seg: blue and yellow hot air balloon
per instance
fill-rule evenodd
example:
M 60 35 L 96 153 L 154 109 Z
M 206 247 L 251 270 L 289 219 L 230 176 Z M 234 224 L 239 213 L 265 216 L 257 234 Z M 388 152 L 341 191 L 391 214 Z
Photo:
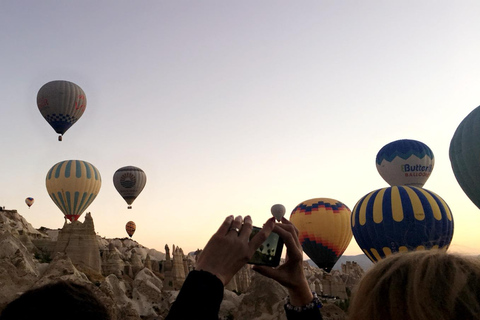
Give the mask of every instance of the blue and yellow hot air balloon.
M 101 177 L 99 171 L 91 164 L 85 161 L 77 160 L 65 160 L 54 165 L 48 172 L 46 178 L 46 187 L 50 196 L 53 201 L 70 221 L 76 221 L 85 210 L 95 199 L 101 187 Z
M 121 168 L 120 168 L 114 173 L 113 180 L 114 185 L 117 190 L 127 203 L 128 205 L 127 209 L 131 209 L 133 207 L 131 205 L 142 191 L 146 184 L 146 176 L 145 172 L 141 169 L 137 167 L 133 166 L 126 166 Z
M 480 106 L 475 109 L 460 123 L 455 132 L 450 144 L 449 155 L 454 174 L 459 184 L 465 193 L 476 206 L 480 209 Z
M 76 123 L 83 114 L 85 110 L 87 101 L 85 93 L 77 84 L 67 81 L 61 80 L 55 80 L 47 83 L 41 87 L 37 95 L 37 106 L 42 115 L 45 119 L 60 136 L 58 137 L 58 141 L 62 141 L 62 136 L 72 125 Z
M 316 198 L 304 201 L 296 206 L 291 213 L 290 220 L 299 231 L 299 239 L 304 252 L 308 255 L 317 266 L 329 272 L 346 249 L 351 240 L 352 236 L 350 221 L 351 211 L 347 206 L 339 201 L 328 198 Z
M 391 186 L 400 185 L 409 185 L 422 187 L 428 179 L 434 167 L 434 156 L 432 150 L 425 144 L 417 140 L 401 139 L 390 143 L 381 148 L 376 157 L 376 166 L 378 171 L 384 180 Z
M 434 193 L 422 188 L 410 186 L 394 186 L 377 190 L 369 193 L 359 200 L 353 209 L 351 219 L 352 231 L 357 243 L 371 261 L 375 262 L 397 252 L 403 252 L 422 249 L 441 248 L 447 249 L 452 239 L 454 226 L 452 213 L 444 200 Z

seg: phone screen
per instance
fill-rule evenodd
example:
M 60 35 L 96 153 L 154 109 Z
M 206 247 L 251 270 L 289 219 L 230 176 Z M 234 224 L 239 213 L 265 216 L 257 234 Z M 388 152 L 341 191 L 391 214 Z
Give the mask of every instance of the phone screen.
M 275 267 L 279 265 L 282 252 L 283 248 L 283 241 L 277 233 L 272 232 L 269 236 L 256 251 L 248 263 L 250 264 L 272 266 L 270 267 Z M 257 227 L 253 227 L 250 239 L 258 233 L 261 229 Z

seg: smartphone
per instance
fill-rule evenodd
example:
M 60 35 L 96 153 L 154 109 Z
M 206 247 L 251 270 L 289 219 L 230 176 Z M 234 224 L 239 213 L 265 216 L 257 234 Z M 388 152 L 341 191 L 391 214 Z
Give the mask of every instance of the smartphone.
M 262 265 L 273 267 L 277 267 L 279 265 L 284 243 L 282 238 L 276 233 L 272 232 L 269 236 L 255 252 L 251 259 L 248 262 L 249 264 Z M 254 226 L 250 238 L 250 239 L 258 233 L 262 229 Z

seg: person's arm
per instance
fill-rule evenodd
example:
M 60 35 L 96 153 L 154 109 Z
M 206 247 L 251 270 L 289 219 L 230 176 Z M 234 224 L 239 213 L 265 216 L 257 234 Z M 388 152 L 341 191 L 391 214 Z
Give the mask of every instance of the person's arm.
M 214 275 L 205 271 L 199 271 L 193 270 L 188 275 L 177 297 L 170 310 L 166 320 L 195 319 L 208 319 L 217 320 L 220 306 L 223 299 L 224 287 L 222 282 Z
M 217 231 L 211 238 L 199 256 L 196 265 L 196 270 L 190 272 L 175 301 L 171 308 L 166 320 L 187 319 L 218 319 L 218 313 L 223 296 L 223 288 L 248 261 L 256 250 L 267 238 L 275 226 L 274 218 L 268 219 L 261 231 L 248 241 L 253 228 L 251 218 L 247 215 L 244 220 L 239 216 L 234 219 L 233 216 L 228 216 Z
M 254 266 L 253 269 L 263 275 L 277 281 L 287 289 L 289 295 L 288 302 L 285 306 L 286 313 L 288 320 L 305 319 L 322 319 L 320 311 L 321 305 L 320 301 L 312 292 L 305 277 L 303 267 L 303 250 L 298 238 L 298 231 L 292 223 L 286 219 L 282 217 L 282 224 L 275 224 L 274 232 L 278 233 L 284 241 L 287 248 L 286 262 L 277 268 L 272 268 L 264 266 Z

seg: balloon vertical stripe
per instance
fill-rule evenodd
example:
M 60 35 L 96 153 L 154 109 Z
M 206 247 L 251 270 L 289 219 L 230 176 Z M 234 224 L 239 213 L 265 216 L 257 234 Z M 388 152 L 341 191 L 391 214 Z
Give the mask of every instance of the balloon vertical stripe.
M 387 193 L 388 197 L 388 198 L 391 202 L 390 207 L 391 205 L 392 211 L 392 217 L 394 221 L 401 221 L 404 219 L 403 210 L 404 203 L 402 201 L 402 197 L 398 189 L 393 189 L 391 193 Z M 380 196 L 377 198 L 380 203 L 382 198 Z M 385 189 L 382 189 L 379 193 L 385 192 Z M 381 214 L 381 210 L 380 212 L 377 214 Z
M 64 174 L 65 178 L 69 178 L 71 175 L 71 171 L 72 161 L 68 161 L 65 166 L 65 170 Z
M 77 208 L 78 208 L 79 192 L 77 191 L 75 191 L 74 196 L 73 208 L 73 212 L 76 212 Z
M 65 203 L 65 199 L 64 195 L 60 192 L 58 192 L 57 195 L 58 195 L 58 199 L 60 203 L 61 208 L 60 208 L 63 212 L 63 210 L 68 214 L 70 213 L 68 208 Z
M 383 219 L 383 216 L 380 214 L 375 214 L 380 210 L 378 210 L 380 206 L 382 205 L 381 202 L 375 201 L 374 203 L 374 207 L 375 207 L 373 211 L 374 212 L 373 219 L 376 223 L 381 223 Z M 383 197 L 383 190 L 380 190 L 381 195 L 380 193 L 379 197 Z M 376 208 L 377 210 L 375 210 Z
M 82 202 L 82 206 L 80 208 L 80 212 L 83 212 L 90 204 L 96 196 L 92 193 L 88 194 L 87 193 L 83 193 Z M 88 199 L 87 197 L 88 195 Z
M 57 166 L 55 174 L 55 178 L 57 178 L 57 180 L 60 176 L 60 174 L 62 167 L 63 163 L 61 163 Z

